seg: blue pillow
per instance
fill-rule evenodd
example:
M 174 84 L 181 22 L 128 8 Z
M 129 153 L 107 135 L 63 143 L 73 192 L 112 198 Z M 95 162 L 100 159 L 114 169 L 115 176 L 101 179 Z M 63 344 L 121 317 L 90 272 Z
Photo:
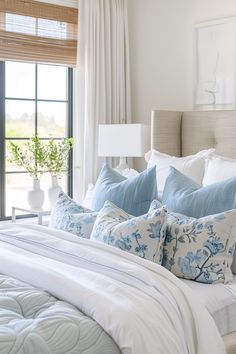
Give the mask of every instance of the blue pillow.
M 171 171 L 166 181 L 162 199 L 162 203 L 168 207 L 171 211 L 198 218 L 219 213 L 236 208 L 236 176 L 227 180 L 203 187 L 181 173 L 173 167 L 171 167 Z
M 156 167 L 151 168 L 144 171 L 135 177 L 127 178 L 123 176 L 106 164 L 105 164 L 102 169 L 95 186 L 94 195 L 92 203 L 92 209 L 96 211 L 100 211 L 106 201 L 110 201 L 131 215 L 138 216 L 142 215 L 148 212 L 151 202 L 157 197 L 156 176 Z

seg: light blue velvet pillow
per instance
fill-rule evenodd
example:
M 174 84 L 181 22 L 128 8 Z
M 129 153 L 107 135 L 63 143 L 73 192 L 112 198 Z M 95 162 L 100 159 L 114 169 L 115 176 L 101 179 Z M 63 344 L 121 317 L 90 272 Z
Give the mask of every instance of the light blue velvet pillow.
M 69 232 L 81 237 L 86 238 L 90 238 L 91 233 L 97 216 L 97 212 L 94 212 L 82 206 L 73 200 L 68 196 L 65 193 L 61 192 L 58 197 L 57 201 L 54 206 L 51 214 L 49 226 L 53 228 L 58 229 Z
M 103 166 L 95 186 L 94 195 L 92 203 L 92 209 L 99 212 L 106 201 L 110 201 L 131 215 L 138 216 L 142 215 L 148 212 L 151 202 L 157 197 L 156 176 L 156 167 L 148 169 L 136 176 L 128 179 L 117 172 L 106 164 Z
M 203 187 L 181 173 L 172 166 L 170 173 L 166 181 L 162 199 L 162 203 L 168 207 L 171 211 L 198 218 L 219 213 L 236 208 L 236 177 L 217 183 Z

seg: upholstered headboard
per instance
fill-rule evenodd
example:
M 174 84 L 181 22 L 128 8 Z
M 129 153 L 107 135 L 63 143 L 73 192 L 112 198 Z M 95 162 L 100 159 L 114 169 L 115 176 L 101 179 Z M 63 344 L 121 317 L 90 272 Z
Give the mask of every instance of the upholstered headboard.
M 184 156 L 194 154 L 201 150 L 216 147 L 216 153 L 225 156 L 236 158 L 236 110 L 228 111 L 196 111 L 188 112 L 166 111 L 156 111 L 158 110 L 152 112 L 151 134 L 151 148 L 176 156 Z

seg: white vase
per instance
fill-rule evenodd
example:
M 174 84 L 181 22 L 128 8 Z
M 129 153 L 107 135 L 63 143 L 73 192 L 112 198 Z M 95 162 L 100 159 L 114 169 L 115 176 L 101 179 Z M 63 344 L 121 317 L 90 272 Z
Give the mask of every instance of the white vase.
M 29 205 L 32 210 L 41 210 L 43 205 L 44 199 L 44 192 L 41 188 L 40 190 L 40 180 L 36 178 L 34 178 L 33 181 L 33 189 L 28 191 L 27 196 L 28 201 Z
M 53 175 L 52 177 L 51 175 L 51 186 L 48 190 L 48 197 L 50 204 L 51 208 L 53 207 L 57 199 L 59 194 L 62 189 L 61 186 L 58 185 L 58 176 Z

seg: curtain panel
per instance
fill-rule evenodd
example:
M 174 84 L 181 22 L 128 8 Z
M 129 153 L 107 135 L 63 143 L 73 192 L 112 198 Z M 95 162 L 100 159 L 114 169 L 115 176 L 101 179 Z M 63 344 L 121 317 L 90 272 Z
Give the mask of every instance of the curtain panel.
M 42 2 L 27 0 L 0 0 L 0 60 L 13 60 L 29 62 L 48 63 L 71 66 L 72 67 L 76 65 L 77 45 L 77 34 L 78 10 L 74 8 L 49 4 Z
M 78 48 L 76 76 L 76 88 L 74 100 L 75 104 L 74 126 L 75 146 L 76 151 L 74 164 L 75 168 L 74 177 L 74 192 L 76 199 L 81 200 L 85 194 L 88 184 L 95 182 L 104 159 L 97 156 L 98 136 L 98 124 L 105 124 L 131 122 L 130 93 L 129 45 L 127 5 L 127 0 L 79 0 L 79 21 L 78 40 L 79 44 Z

